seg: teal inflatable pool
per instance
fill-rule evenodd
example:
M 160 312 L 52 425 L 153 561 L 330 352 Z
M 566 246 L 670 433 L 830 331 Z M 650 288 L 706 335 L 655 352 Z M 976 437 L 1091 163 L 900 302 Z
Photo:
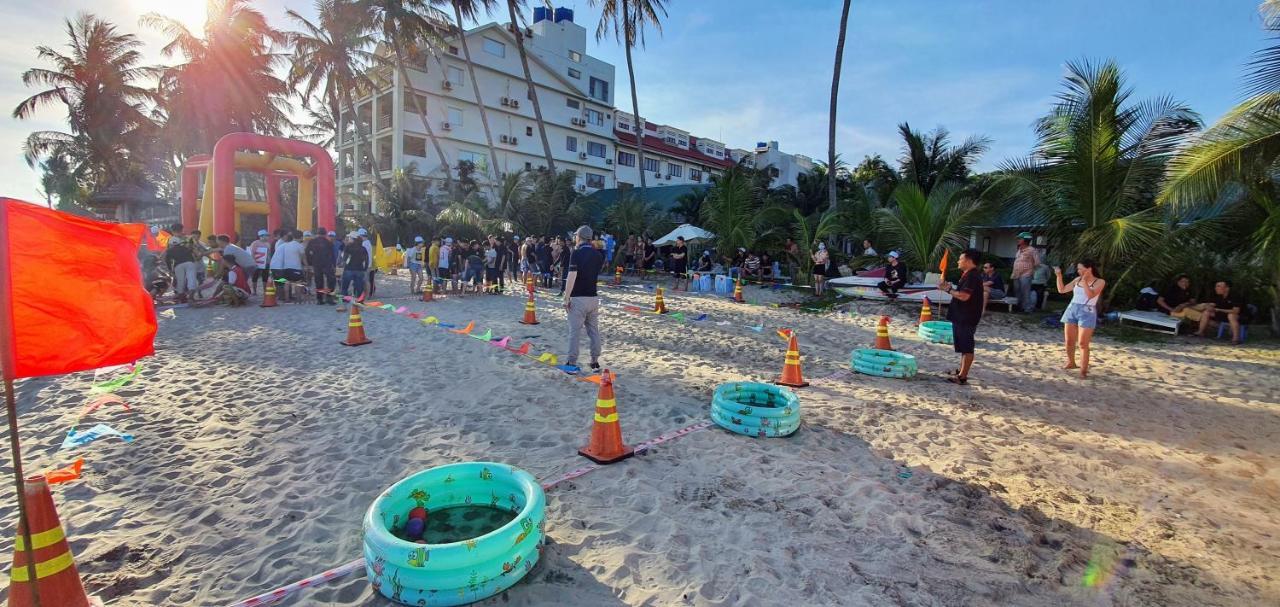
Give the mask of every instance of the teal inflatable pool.
M 857 372 L 869 375 L 894 378 L 907 378 L 916 375 L 917 367 L 915 358 L 911 355 L 889 350 L 869 349 L 858 349 L 851 352 L 851 368 Z
M 714 392 L 711 409 L 711 417 L 714 422 L 725 429 L 741 434 L 754 437 L 781 437 L 790 435 L 798 429 L 800 422 L 800 405 L 795 393 L 786 388 L 774 385 L 749 382 L 732 382 L 720 385 Z
M 454 606 L 482 600 L 502 591 L 519 581 L 537 562 L 544 537 L 546 499 L 542 487 L 530 473 L 507 465 L 489 462 L 467 462 L 431 468 L 401 480 L 383 492 L 368 509 L 363 522 L 363 550 L 368 578 L 376 591 L 395 602 L 418 606 Z
M 919 325 L 918 334 L 922 339 L 932 343 L 949 344 L 953 344 L 953 337 L 952 324 L 948 321 L 927 321 Z

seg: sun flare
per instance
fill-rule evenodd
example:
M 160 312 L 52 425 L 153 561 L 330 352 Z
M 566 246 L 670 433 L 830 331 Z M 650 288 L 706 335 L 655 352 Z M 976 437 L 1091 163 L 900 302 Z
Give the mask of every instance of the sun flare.
M 200 35 L 203 30 L 206 14 L 206 2 L 202 0 L 130 0 L 140 16 L 150 13 L 157 13 L 164 16 L 174 18 L 183 24 L 193 33 Z

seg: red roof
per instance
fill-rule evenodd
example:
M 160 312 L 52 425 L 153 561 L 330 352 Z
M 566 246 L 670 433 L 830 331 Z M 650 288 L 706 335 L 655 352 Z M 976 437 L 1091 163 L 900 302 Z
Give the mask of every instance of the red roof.
M 666 143 L 663 139 L 645 134 L 644 149 L 682 158 L 687 160 L 722 169 L 727 169 L 735 165 L 730 158 L 718 158 L 704 154 L 696 148 L 697 138 L 690 136 L 690 149 L 685 149 Z M 615 130 L 615 134 L 620 144 L 620 149 L 626 151 L 625 147 L 630 145 L 633 149 L 635 145 L 635 134 L 623 131 Z M 649 124 L 646 124 L 646 130 L 648 130 Z

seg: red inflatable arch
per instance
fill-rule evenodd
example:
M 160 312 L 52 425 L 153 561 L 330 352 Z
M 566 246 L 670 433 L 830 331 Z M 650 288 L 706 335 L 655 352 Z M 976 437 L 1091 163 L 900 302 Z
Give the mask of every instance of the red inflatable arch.
M 316 182 L 316 205 L 318 224 L 333 230 L 336 226 L 336 184 L 333 160 L 327 151 L 317 144 L 296 140 L 241 132 L 228 134 L 222 137 L 215 145 L 210 166 L 213 189 L 214 233 L 229 234 L 235 232 L 235 156 L 237 151 L 243 150 L 310 158 L 312 174 Z

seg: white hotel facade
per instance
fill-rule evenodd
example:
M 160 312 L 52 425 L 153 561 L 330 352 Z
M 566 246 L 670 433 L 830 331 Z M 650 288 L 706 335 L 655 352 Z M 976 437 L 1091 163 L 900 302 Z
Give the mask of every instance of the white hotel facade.
M 343 107 L 338 122 L 344 125 L 337 140 L 339 201 L 342 212 L 367 211 L 374 178 L 389 182 L 393 167 L 415 167 L 416 177 L 438 186 L 447 170 L 455 171 L 460 161 L 470 161 L 476 168 L 476 179 L 546 166 L 545 158 L 512 27 L 490 22 L 447 40 L 448 52 L 439 58 L 430 57 L 407 67 L 409 83 L 403 81 L 398 70 L 381 70 L 386 85 L 374 94 L 365 94 L 354 102 L 364 134 L 357 141 Z M 524 30 L 526 51 L 557 170 L 574 170 L 579 192 L 639 185 L 632 114 L 615 110 L 615 66 L 586 54 L 587 29 L 573 22 L 573 10 L 534 8 L 534 23 Z M 647 186 L 703 184 L 739 159 L 723 143 L 695 136 L 677 128 L 644 123 Z M 497 156 L 497 170 L 493 172 L 478 105 L 461 46 L 466 45 L 475 69 Z M 410 96 L 417 95 L 443 149 L 446 165 L 442 165 Z M 379 166 L 374 170 L 374 145 Z M 775 185 L 788 182 L 781 174 Z

